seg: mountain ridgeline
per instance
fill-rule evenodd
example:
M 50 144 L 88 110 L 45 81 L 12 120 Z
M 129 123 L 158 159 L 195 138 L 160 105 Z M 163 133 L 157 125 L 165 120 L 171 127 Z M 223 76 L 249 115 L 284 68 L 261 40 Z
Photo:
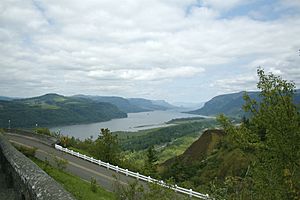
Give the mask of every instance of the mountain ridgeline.
M 127 99 L 122 97 L 112 96 L 101 96 L 81 95 L 76 95 L 72 97 L 87 99 L 90 99 L 97 102 L 105 102 L 110 103 L 116 106 L 122 111 L 126 113 L 130 113 L 143 112 L 157 110 L 165 110 L 173 108 L 175 108 L 176 107 L 172 105 L 163 100 L 151 100 L 140 98 L 129 98 Z
M 23 99 L 1 98 L 7 100 L 0 100 L 0 127 L 8 127 L 10 122 L 10 126 L 15 128 L 28 127 L 28 128 L 36 126 L 52 126 L 73 124 L 99 122 L 106 121 L 116 118 L 125 118 L 129 112 L 137 112 L 168 109 L 163 106 L 153 104 L 152 108 L 148 105 L 141 107 L 132 103 L 128 100 L 120 97 L 108 97 L 86 96 L 79 95 L 70 97 L 68 97 L 56 94 L 47 94 L 42 96 Z M 147 101 L 151 102 L 153 101 L 147 100 Z
M 210 116 L 214 116 L 218 115 L 222 113 L 228 116 L 237 117 L 241 117 L 245 115 L 247 115 L 243 110 L 242 108 L 245 102 L 243 98 L 245 92 L 237 92 L 239 93 L 226 94 L 217 96 L 212 98 L 212 99 L 205 103 L 203 107 L 199 109 L 187 112 L 187 113 L 194 114 Z M 259 102 L 260 100 L 259 92 L 247 92 L 251 99 L 254 99 Z M 294 98 L 294 103 L 299 106 L 300 100 L 300 90 L 296 90 Z
M 62 124 L 89 123 L 89 122 L 106 121 L 115 118 L 123 118 L 127 116 L 127 114 L 121 111 L 115 106 L 109 103 L 95 102 L 91 100 L 84 100 L 62 96 L 55 94 L 49 94 L 38 97 L 24 99 L 20 99 L 8 101 L 0 101 L 0 127 L 8 127 L 8 120 L 10 120 L 11 127 L 33 127 L 37 125 L 40 126 L 52 126 Z

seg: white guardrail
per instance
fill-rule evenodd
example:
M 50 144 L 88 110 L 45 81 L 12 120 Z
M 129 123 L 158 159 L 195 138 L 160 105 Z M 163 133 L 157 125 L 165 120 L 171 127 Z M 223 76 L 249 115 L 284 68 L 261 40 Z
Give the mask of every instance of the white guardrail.
M 78 157 L 96 164 L 107 168 L 113 170 L 118 173 L 122 173 L 126 175 L 126 176 L 130 176 L 139 179 L 137 180 L 142 180 L 151 183 L 155 183 L 159 185 L 173 190 L 180 193 L 188 195 L 191 197 L 194 197 L 202 199 L 211 199 L 208 194 L 202 194 L 192 190 L 193 189 L 188 189 L 180 187 L 176 185 L 169 185 L 165 183 L 165 182 L 161 180 L 157 180 L 149 176 L 145 176 L 137 172 L 133 172 L 127 169 L 124 169 L 120 167 L 112 165 L 108 163 L 93 158 L 79 153 L 72 150 L 70 150 L 59 145 L 55 144 L 55 149 L 65 152 L 74 156 Z

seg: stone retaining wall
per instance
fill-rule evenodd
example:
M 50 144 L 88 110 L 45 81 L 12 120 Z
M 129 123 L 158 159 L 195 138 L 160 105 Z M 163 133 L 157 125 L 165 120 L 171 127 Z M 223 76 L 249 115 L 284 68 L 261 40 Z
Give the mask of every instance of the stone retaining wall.
M 67 192 L 53 179 L 48 175 L 33 162 L 21 153 L 14 148 L 0 133 L 0 157 L 1 167 L 4 172 L 7 185 L 11 188 L 13 188 L 17 195 L 17 199 L 24 200 L 73 200 L 74 198 Z

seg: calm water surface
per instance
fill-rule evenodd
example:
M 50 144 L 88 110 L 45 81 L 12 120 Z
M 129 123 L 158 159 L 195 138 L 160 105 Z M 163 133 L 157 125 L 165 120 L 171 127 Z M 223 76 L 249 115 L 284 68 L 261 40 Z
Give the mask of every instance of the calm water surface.
M 74 136 L 74 137 L 83 139 L 92 136 L 95 138 L 97 138 L 101 128 L 109 128 L 112 132 L 117 131 L 135 131 L 152 128 L 167 126 L 166 122 L 172 119 L 180 118 L 199 117 L 199 115 L 188 114 L 177 111 L 167 111 L 157 111 L 147 112 L 133 113 L 129 113 L 127 118 L 118 119 L 114 119 L 106 122 L 102 122 L 86 124 L 74 125 L 53 127 L 50 130 L 55 132 L 60 131 L 64 135 Z

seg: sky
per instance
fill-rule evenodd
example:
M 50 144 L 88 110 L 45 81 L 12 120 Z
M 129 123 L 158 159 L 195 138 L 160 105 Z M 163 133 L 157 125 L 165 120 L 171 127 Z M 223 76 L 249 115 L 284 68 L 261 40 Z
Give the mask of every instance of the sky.
M 300 0 L 133 0 L 85 0 L 1 0 L 0 5 L 0 96 L 27 97 L 36 96 L 48 93 L 56 93 L 64 95 L 84 94 L 109 96 L 138 97 L 153 99 L 164 99 L 170 102 L 202 102 L 220 94 L 256 89 L 257 78 L 256 73 L 257 67 L 262 66 L 266 72 L 271 72 L 295 83 L 299 89 L 300 81 Z

